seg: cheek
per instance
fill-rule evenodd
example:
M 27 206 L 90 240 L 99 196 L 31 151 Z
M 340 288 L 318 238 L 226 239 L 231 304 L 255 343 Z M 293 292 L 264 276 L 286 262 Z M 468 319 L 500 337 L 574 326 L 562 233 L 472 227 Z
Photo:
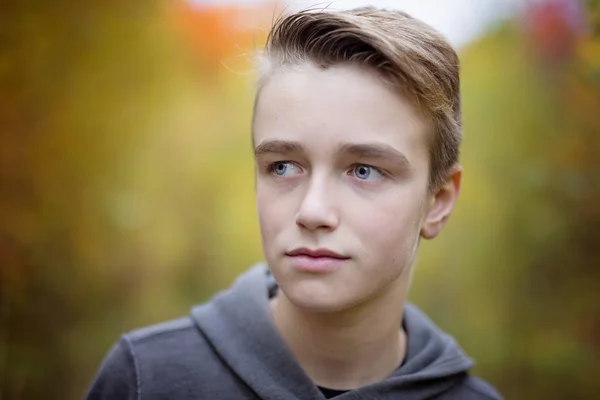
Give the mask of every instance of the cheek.
M 417 201 L 395 201 L 371 204 L 367 209 L 370 211 L 360 214 L 354 214 L 356 230 L 370 258 L 378 259 L 386 255 L 395 259 L 402 258 L 405 253 L 410 253 L 413 246 L 419 235 L 420 228 L 421 210 Z
M 264 241 L 263 245 L 268 246 L 273 238 L 284 228 L 284 222 L 290 220 L 291 216 L 289 210 L 285 209 L 286 203 L 282 197 L 275 194 L 267 187 L 261 187 L 260 184 L 257 188 L 257 209 L 261 235 Z

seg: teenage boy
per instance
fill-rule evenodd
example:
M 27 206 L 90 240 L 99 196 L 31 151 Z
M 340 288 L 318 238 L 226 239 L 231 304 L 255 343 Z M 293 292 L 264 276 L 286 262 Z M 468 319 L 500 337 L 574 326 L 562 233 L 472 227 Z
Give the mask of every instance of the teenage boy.
M 232 287 L 207 303 L 193 308 L 188 317 L 125 334 L 108 354 L 88 394 L 88 399 L 341 399 L 500 399 L 499 394 L 489 385 L 468 373 L 473 364 L 452 338 L 439 330 L 420 310 L 406 302 L 419 238 L 432 239 L 440 233 L 455 206 L 461 183 L 461 168 L 458 163 L 461 128 L 458 56 L 445 39 L 429 26 L 399 11 L 363 8 L 341 12 L 303 11 L 281 18 L 271 30 L 261 62 L 252 129 L 256 166 L 256 190 L 259 222 L 266 264 L 257 265 L 239 277 Z

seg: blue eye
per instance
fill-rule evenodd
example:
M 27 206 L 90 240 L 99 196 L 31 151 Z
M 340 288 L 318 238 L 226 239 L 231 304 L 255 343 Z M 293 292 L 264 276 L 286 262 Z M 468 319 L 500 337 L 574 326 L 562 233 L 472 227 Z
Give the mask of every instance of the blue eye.
M 298 174 L 300 172 L 300 168 L 293 163 L 289 162 L 275 162 L 269 166 L 268 170 L 278 176 L 286 176 Z
M 367 181 L 372 181 L 380 179 L 383 175 L 377 168 L 367 165 L 362 164 L 358 164 L 353 168 L 352 172 L 357 179 Z

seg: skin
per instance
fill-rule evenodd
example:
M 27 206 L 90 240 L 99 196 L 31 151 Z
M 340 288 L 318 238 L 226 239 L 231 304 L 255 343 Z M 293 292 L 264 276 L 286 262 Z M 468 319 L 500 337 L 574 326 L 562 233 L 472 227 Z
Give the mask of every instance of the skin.
M 428 125 L 409 102 L 381 79 L 375 71 L 356 65 L 346 65 L 321 69 L 309 63 L 276 71 L 264 84 L 256 105 L 253 130 L 256 160 L 256 185 L 258 214 L 265 257 L 279 285 L 278 295 L 271 301 L 271 310 L 275 324 L 285 342 L 309 376 L 318 385 L 335 389 L 351 389 L 384 379 L 399 366 L 405 356 L 406 336 L 401 328 L 402 310 L 410 282 L 411 268 L 420 238 L 433 238 L 441 231 L 454 206 L 460 189 L 461 171 L 459 165 L 454 169 L 445 185 L 433 193 L 428 187 L 429 170 Z M 325 248 L 347 257 L 338 268 L 320 274 L 297 270 L 287 253 L 301 247 L 316 249 Z

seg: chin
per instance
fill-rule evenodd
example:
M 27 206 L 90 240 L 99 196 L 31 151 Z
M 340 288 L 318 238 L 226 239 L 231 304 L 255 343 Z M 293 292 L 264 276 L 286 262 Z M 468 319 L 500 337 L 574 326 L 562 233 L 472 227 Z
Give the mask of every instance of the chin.
M 305 281 L 295 282 L 288 285 L 283 284 L 280 288 L 284 293 L 287 299 L 297 308 L 313 312 L 326 313 L 341 311 L 348 309 L 360 302 L 356 297 L 349 298 L 346 296 L 350 291 L 343 293 L 322 281 Z

